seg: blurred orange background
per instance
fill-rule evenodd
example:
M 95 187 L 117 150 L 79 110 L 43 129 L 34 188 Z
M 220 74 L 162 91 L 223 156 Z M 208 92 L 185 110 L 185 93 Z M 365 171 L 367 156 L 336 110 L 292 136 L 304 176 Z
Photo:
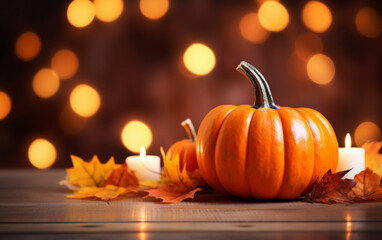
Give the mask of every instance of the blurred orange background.
M 146 146 L 148 154 L 160 155 L 160 145 L 167 149 L 171 144 L 188 136 L 180 124 L 185 118 L 191 118 L 196 128 L 210 109 L 223 104 L 253 104 L 254 91 L 248 81 L 234 70 L 243 59 L 258 68 L 268 81 L 276 104 L 283 106 L 313 108 L 321 112 L 332 124 L 337 134 L 339 145 L 343 146 L 346 133 L 351 133 L 355 145 L 360 146 L 367 141 L 381 139 L 382 65 L 382 7 L 379 1 L 278 1 L 244 0 L 234 1 L 200 0 L 186 1 L 164 0 L 150 0 L 130 1 L 114 0 L 34 1 L 20 0 L 0 2 L 0 161 L 0 168 L 26 167 L 31 168 L 67 167 L 71 165 L 69 155 L 73 154 L 89 160 L 96 153 L 102 160 L 114 155 L 117 162 L 121 162 L 129 155 L 136 154 L 141 146 Z

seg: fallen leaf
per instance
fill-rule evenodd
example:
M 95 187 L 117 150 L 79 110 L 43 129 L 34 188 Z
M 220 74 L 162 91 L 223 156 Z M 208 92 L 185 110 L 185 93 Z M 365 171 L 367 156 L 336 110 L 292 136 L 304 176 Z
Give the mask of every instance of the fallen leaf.
M 382 142 L 367 142 L 361 146 L 365 149 L 365 167 L 370 169 L 375 173 L 376 173 L 381 176 L 382 176 L 382 154 L 379 153 L 380 148 L 381 150 Z
M 189 189 L 182 184 L 176 184 L 168 185 L 166 184 L 159 188 L 155 189 L 146 190 L 149 194 L 144 197 L 145 198 L 152 197 L 160 199 L 162 199 L 163 203 L 174 203 L 181 202 L 186 199 L 190 198 L 193 199 L 196 192 L 201 191 L 201 188 L 196 188 L 192 190 Z
M 78 199 L 89 198 L 93 197 L 106 201 L 108 201 L 117 197 L 122 194 L 129 192 L 131 191 L 128 189 L 111 185 L 107 185 L 106 187 L 83 187 L 82 189 L 71 195 L 68 195 L 67 198 L 74 199 Z
M 320 181 L 315 183 L 311 192 L 307 197 L 310 201 L 316 202 L 327 203 L 335 203 L 348 202 L 352 200 L 349 198 L 348 194 L 352 189 L 355 184 L 355 182 L 349 179 L 342 179 L 343 176 L 351 170 L 349 170 L 340 172 L 332 174 L 330 169 L 322 178 Z
M 112 185 L 120 187 L 137 187 L 139 186 L 139 182 L 136 176 L 133 171 L 129 171 L 126 163 L 122 164 L 118 168 L 113 170 L 108 177 L 100 186 L 103 187 L 108 185 Z
M 382 199 L 381 177 L 377 174 L 375 173 L 371 170 L 367 168 L 367 169 L 361 172 L 354 177 L 354 178 L 357 182 L 357 183 L 353 188 L 350 194 L 349 194 L 354 200 L 355 201 L 381 201 Z
M 172 159 L 168 159 L 162 147 L 160 149 L 164 162 L 164 170 L 166 174 L 166 175 L 172 183 L 177 184 L 182 184 L 188 188 L 189 189 L 193 189 L 195 188 L 203 185 L 204 181 L 200 173 L 200 172 L 199 168 L 193 171 L 187 171 L 186 168 L 186 162 L 184 165 L 182 171 L 180 171 L 180 167 L 179 154 L 178 154 Z
M 67 175 L 67 181 L 71 184 L 82 187 L 97 187 L 101 185 L 109 176 L 114 169 L 118 169 L 119 165 L 115 164 L 114 157 L 111 157 L 107 163 L 103 164 L 99 161 L 98 157 L 95 155 L 90 162 L 86 162 L 82 159 L 76 156 L 71 155 L 73 166 L 72 168 L 66 169 Z
M 59 185 L 61 185 L 65 186 L 71 190 L 73 191 L 77 191 L 81 189 L 81 187 L 79 187 L 70 183 L 68 182 L 70 181 L 65 180 L 61 180 L 59 183 Z
M 161 179 L 157 181 L 153 180 L 147 180 L 139 182 L 139 185 L 143 187 L 144 188 L 158 188 L 166 184 L 170 184 L 171 182 L 170 183 L 169 179 L 165 178 L 161 178 Z

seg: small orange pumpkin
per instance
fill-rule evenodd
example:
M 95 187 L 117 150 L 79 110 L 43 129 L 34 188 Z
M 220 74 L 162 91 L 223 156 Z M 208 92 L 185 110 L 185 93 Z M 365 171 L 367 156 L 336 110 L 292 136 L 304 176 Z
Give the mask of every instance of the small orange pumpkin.
M 215 108 L 208 113 L 203 120 L 198 132 L 196 145 L 198 166 L 205 181 L 215 190 L 246 198 L 271 199 L 275 198 L 284 199 L 293 199 L 310 190 L 314 182 L 323 176 L 328 169 L 336 170 L 338 158 L 338 145 L 336 136 L 330 124 L 323 115 L 313 109 L 282 107 L 275 105 L 268 85 L 265 79 L 258 70 L 246 62 L 243 62 L 236 68 L 251 81 L 256 91 L 256 101 L 253 106 L 247 105 L 236 106 L 230 105 L 222 105 Z
M 181 124 L 185 129 L 190 139 L 185 139 L 174 143 L 169 149 L 166 154 L 162 151 L 164 162 L 164 167 L 166 175 L 168 176 L 171 182 L 176 183 L 181 183 L 187 187 L 191 189 L 201 185 L 204 182 L 201 177 L 196 157 L 196 147 L 195 143 L 196 139 L 196 133 L 193 125 L 190 119 L 187 119 L 181 123 Z

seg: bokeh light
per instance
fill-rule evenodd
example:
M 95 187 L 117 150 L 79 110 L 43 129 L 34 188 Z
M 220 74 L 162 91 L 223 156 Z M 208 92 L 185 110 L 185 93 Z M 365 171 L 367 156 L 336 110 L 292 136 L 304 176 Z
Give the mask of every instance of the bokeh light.
M 150 129 L 147 125 L 142 122 L 134 120 L 129 122 L 124 126 L 121 135 L 122 142 L 126 148 L 132 152 L 137 153 L 139 153 L 140 149 L 143 145 L 147 150 L 151 144 L 152 140 L 152 134 Z
M 10 97 L 4 92 L 0 91 L 0 120 L 1 120 L 7 117 L 11 109 L 12 105 L 12 103 Z
M 47 68 L 43 68 L 36 73 L 33 79 L 32 87 L 36 95 L 42 98 L 49 98 L 53 96 L 58 90 L 60 85 L 60 80 L 58 75 L 54 70 Z
M 34 140 L 29 147 L 28 152 L 28 156 L 31 163 L 31 164 L 37 168 L 41 169 L 45 169 L 49 167 L 55 162 L 56 158 L 56 150 L 53 144 L 48 141 L 44 139 L 39 138 L 39 139 Z
M 84 27 L 90 24 L 93 20 L 95 16 L 95 9 L 94 5 L 91 1 L 87 0 L 73 0 L 69 5 L 67 11 L 67 17 L 69 22 L 74 26 L 80 28 Z
M 244 15 L 241 20 L 239 25 L 240 31 L 240 32 L 245 39 L 251 42 L 256 43 L 261 43 L 265 41 L 268 37 L 269 35 L 269 31 L 268 31 L 262 27 L 258 19 L 258 17 L 256 13 L 249 13 L 245 15 Z
M 332 22 L 332 15 L 330 10 L 326 5 L 321 2 L 317 1 L 309 1 L 304 7 L 302 12 L 302 16 L 303 22 L 304 23 L 306 27 L 315 32 L 320 33 L 325 32 L 330 26 Z
M 168 10 L 169 6 L 169 1 L 167 0 L 140 0 L 140 10 L 143 15 L 147 18 L 153 20 L 159 19 L 160 18 L 164 16 Z
M 95 16 L 100 20 L 104 22 L 111 22 L 115 20 L 120 16 L 123 11 L 124 4 L 122 0 L 94 0 L 95 12 Z
M 358 125 L 355 131 L 354 136 L 355 142 L 357 146 L 362 146 L 365 142 L 370 141 L 380 141 L 381 139 L 381 131 L 379 127 L 374 123 L 370 121 L 365 121 Z
M 277 32 L 284 30 L 287 26 L 289 22 L 289 15 L 287 9 L 280 3 L 276 1 L 267 1 L 263 3 L 262 3 L 258 11 L 258 16 L 260 24 L 266 29 L 270 31 Z
M 379 36 L 381 34 L 382 30 L 382 18 L 380 14 L 375 10 L 371 8 L 361 8 L 357 13 L 355 19 L 355 24 L 358 31 L 364 36 L 370 38 L 375 38 Z
M 185 66 L 188 70 L 194 74 L 199 75 L 205 75 L 209 73 L 213 70 L 214 67 L 216 62 L 214 53 L 210 48 L 203 44 L 199 43 L 195 43 L 193 44 L 187 48 L 183 56 L 183 62 Z
M 335 66 L 333 61 L 327 56 L 323 54 L 314 54 L 309 60 L 307 64 L 307 73 L 310 79 L 314 82 L 321 85 L 325 85 L 331 82 L 335 74 Z
M 87 85 L 83 84 L 76 86 L 72 91 L 70 95 L 70 105 L 74 112 L 83 117 L 89 117 L 93 115 L 97 112 L 99 108 L 101 103 L 101 99 L 97 91 L 93 88 Z
M 51 68 L 56 71 L 60 78 L 61 79 L 68 79 L 72 77 L 76 73 L 78 69 L 79 63 L 77 56 L 70 50 L 66 49 L 62 49 L 58 51 L 57 51 L 52 58 L 51 63 Z
M 306 61 L 313 55 L 317 53 L 321 53 L 323 50 L 323 44 L 320 38 L 315 34 L 310 32 L 306 32 L 298 36 L 295 42 L 295 48 L 296 54 L 301 60 L 305 60 Z
M 15 48 L 15 53 L 18 58 L 24 61 L 28 61 L 34 59 L 39 53 L 41 49 L 41 43 L 40 39 L 37 34 L 36 34 L 32 32 L 25 32 L 20 35 L 16 41 Z

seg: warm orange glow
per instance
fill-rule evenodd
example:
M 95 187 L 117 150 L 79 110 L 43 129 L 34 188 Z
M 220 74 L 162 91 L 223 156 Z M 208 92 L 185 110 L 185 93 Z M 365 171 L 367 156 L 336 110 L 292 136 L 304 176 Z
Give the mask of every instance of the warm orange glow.
M 67 11 L 67 17 L 69 22 L 74 26 L 80 28 L 84 27 L 88 25 L 93 21 L 95 14 L 95 9 L 94 5 L 91 1 L 87 0 L 73 0 L 69 5 Z
M 370 8 L 363 8 L 357 12 L 355 20 L 355 24 L 358 31 L 364 36 L 370 38 L 375 38 L 379 36 L 381 34 L 382 30 L 382 18 L 380 14 L 375 10 Z
M 68 79 L 72 77 L 77 71 L 78 70 L 79 62 L 77 56 L 71 51 L 66 49 L 62 49 L 55 53 L 52 59 L 51 64 L 52 69 L 54 69 L 57 73 L 61 79 Z
M 313 55 L 317 53 L 321 53 L 323 50 L 323 45 L 321 40 L 316 34 L 308 32 L 307 32 L 298 36 L 295 42 L 295 47 L 296 55 L 302 60 L 306 61 Z
M 185 66 L 188 70 L 194 74 L 199 75 L 205 75 L 211 72 L 215 65 L 215 56 L 213 52 L 210 48 L 203 44 L 199 43 L 195 43 L 188 47 L 183 56 L 183 62 Z
M 40 169 L 44 169 L 49 167 L 55 162 L 56 158 L 56 150 L 52 143 L 44 139 L 37 139 L 33 141 L 29 147 L 28 154 L 29 159 L 32 165 Z
M 325 32 L 330 26 L 332 22 L 332 16 L 331 12 L 327 6 L 321 2 L 317 1 L 309 1 L 304 7 L 303 9 L 302 16 L 303 21 L 306 27 L 315 32 L 320 33 Z
M 262 27 L 259 22 L 258 17 L 256 13 L 248 13 L 242 17 L 239 27 L 240 27 L 240 32 L 245 39 L 251 42 L 256 43 L 261 43 L 265 41 L 268 37 L 269 36 L 269 32 Z
M 355 131 L 354 135 L 354 139 L 357 146 L 362 146 L 365 142 L 370 141 L 380 141 L 381 139 L 381 131 L 379 127 L 374 123 L 370 121 L 365 121 L 358 125 Z
M 95 16 L 100 20 L 104 22 L 111 22 L 117 19 L 121 14 L 123 10 L 124 4 L 122 0 L 94 0 L 95 12 Z
M 258 11 L 258 15 L 260 24 L 266 29 L 270 31 L 277 32 L 281 31 L 285 29 L 289 22 L 289 15 L 287 10 L 281 3 L 274 1 L 265 1 L 260 7 Z
M 58 91 L 60 83 L 59 77 L 57 73 L 53 70 L 48 68 L 43 68 L 34 75 L 32 86 L 34 91 L 36 95 L 42 98 L 49 98 L 51 97 Z
M 132 152 L 139 153 L 142 146 L 143 147 L 147 149 L 151 144 L 152 140 L 152 134 L 150 129 L 147 125 L 142 122 L 134 120 L 127 123 L 124 127 L 121 134 L 121 138 L 123 143 L 126 148 Z
M 323 54 L 314 54 L 309 60 L 307 64 L 307 73 L 310 79 L 314 82 L 318 84 L 323 85 L 327 84 L 331 82 L 335 74 L 335 66 L 332 60 L 327 56 Z
M 143 15 L 149 19 L 154 20 L 158 19 L 165 15 L 168 10 L 169 6 L 169 1 L 167 0 L 140 0 L 140 10 Z
M 101 102 L 101 101 L 100 97 L 97 91 L 93 88 L 87 85 L 83 84 L 76 86 L 72 91 L 70 95 L 70 105 L 74 112 L 83 117 L 89 117 L 95 114 L 98 110 L 100 106 Z
M 9 113 L 11 109 L 12 104 L 11 101 L 10 97 L 4 92 L 0 91 L 0 120 L 1 120 L 8 116 Z
M 16 41 L 15 48 L 15 53 L 20 60 L 28 61 L 33 59 L 37 56 L 40 51 L 41 47 L 41 42 L 39 36 L 32 32 L 26 32 L 22 34 L 21 34 Z

